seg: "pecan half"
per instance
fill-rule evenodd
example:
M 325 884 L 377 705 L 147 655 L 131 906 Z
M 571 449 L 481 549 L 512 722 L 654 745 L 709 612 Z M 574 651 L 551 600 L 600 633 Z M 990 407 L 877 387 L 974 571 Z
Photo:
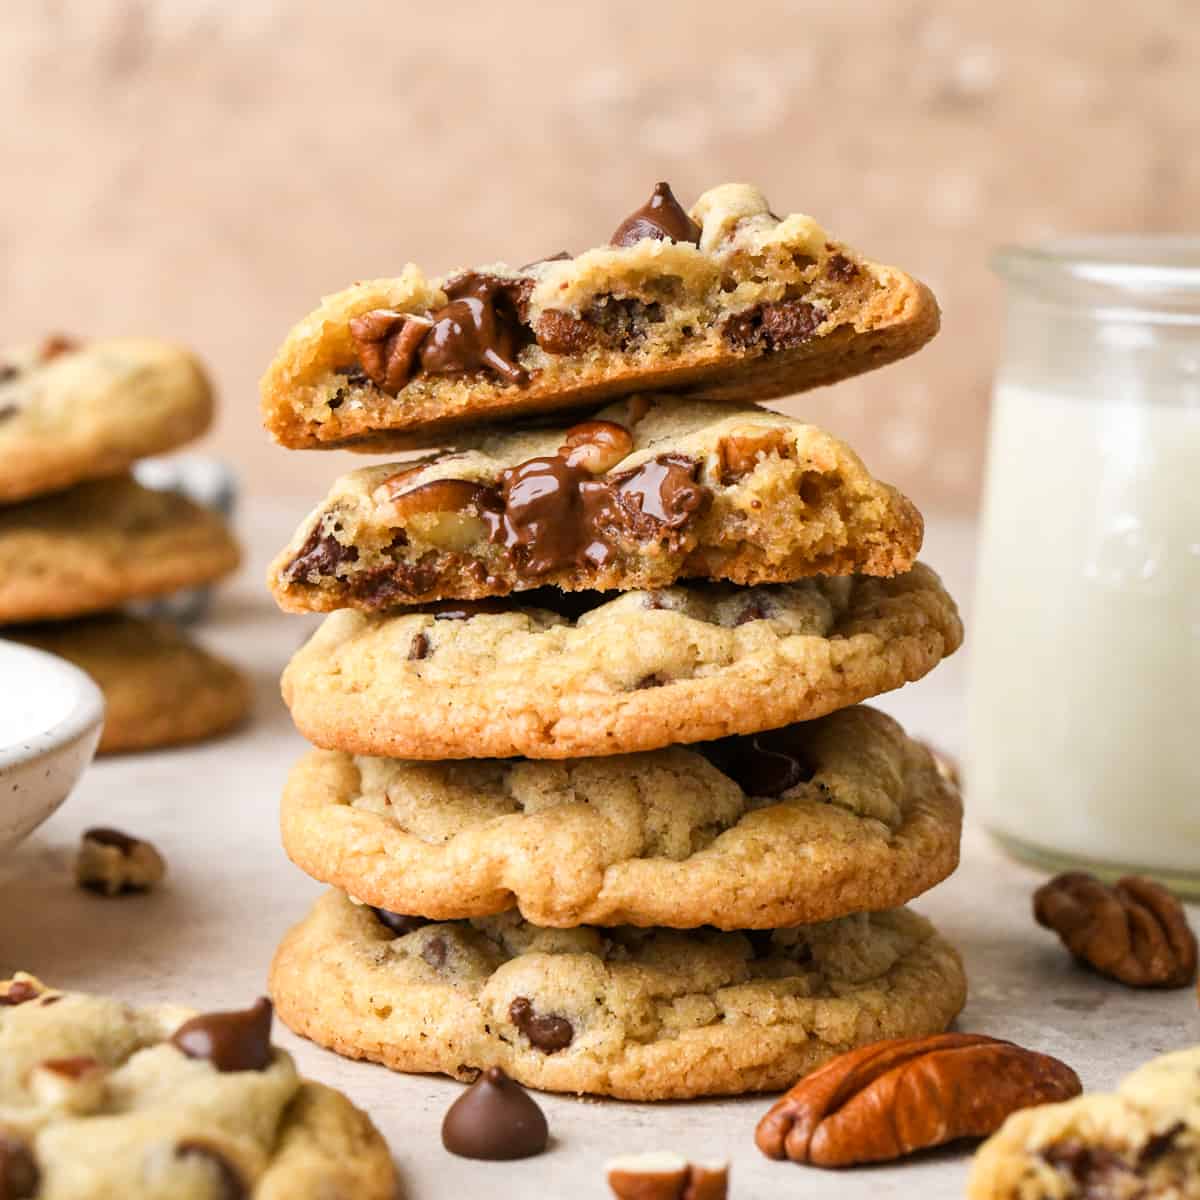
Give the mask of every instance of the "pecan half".
M 840 1167 L 891 1160 L 957 1139 L 985 1137 L 996 1131 L 1010 1114 L 1025 1107 L 1072 1098 L 1083 1090 L 1075 1072 L 1056 1059 L 1001 1040 L 974 1034 L 942 1034 L 927 1037 L 884 1041 L 844 1054 L 802 1079 L 771 1108 L 758 1125 L 755 1142 L 766 1156 L 825 1167 Z
M 570 466 L 582 468 L 592 475 L 602 474 L 614 467 L 632 451 L 633 439 L 628 429 L 618 423 L 605 420 L 592 420 L 575 425 L 566 431 L 559 454 L 564 457 Z
M 1166 888 L 1146 878 L 1131 876 L 1120 879 L 1112 888 L 1084 872 L 1067 872 L 1054 878 L 1035 891 L 1032 910 L 1038 923 L 1057 932 L 1066 947 L 1079 960 L 1100 973 L 1132 987 L 1184 987 L 1191 983 L 1197 972 L 1197 943 L 1181 904 Z
M 358 352 L 362 369 L 375 385 L 389 394 L 396 395 L 411 378 L 416 368 L 417 351 L 434 324 L 429 318 L 388 309 L 375 309 L 349 320 L 349 330 Z

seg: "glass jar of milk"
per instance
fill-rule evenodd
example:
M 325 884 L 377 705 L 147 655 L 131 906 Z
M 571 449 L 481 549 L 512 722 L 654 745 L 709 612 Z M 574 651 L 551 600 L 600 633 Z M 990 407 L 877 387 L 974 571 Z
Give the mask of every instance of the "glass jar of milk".
M 1151 874 L 1179 889 L 1200 895 L 1200 237 L 1080 238 L 1001 252 L 995 265 L 1008 286 L 1007 340 L 995 387 L 972 642 L 968 798 L 973 812 L 1012 853 L 1047 867 L 1080 866 L 1103 875 L 1131 871 Z

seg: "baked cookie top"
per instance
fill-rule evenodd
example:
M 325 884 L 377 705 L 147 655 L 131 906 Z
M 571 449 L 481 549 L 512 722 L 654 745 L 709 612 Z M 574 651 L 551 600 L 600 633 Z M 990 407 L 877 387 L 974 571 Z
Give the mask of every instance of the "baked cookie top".
M 896 907 L 938 883 L 957 866 L 961 816 L 960 795 L 941 777 L 930 754 L 883 713 L 859 707 L 765 733 L 626 756 L 558 761 L 516 759 L 421 762 L 312 751 L 292 772 L 283 800 L 282 829 L 287 854 L 307 873 L 375 906 L 441 920 L 493 914 L 517 906 L 526 920 L 544 926 L 631 924 L 746 929 L 809 923 L 854 912 Z
M 241 555 L 221 516 L 175 493 L 147 489 L 125 475 L 80 484 L 68 490 L 0 509 L 0 624 L 63 618 L 115 607 L 127 601 L 208 583 L 235 570 Z
M 714 583 L 621 594 L 536 592 L 503 601 L 452 602 L 418 611 L 376 616 L 347 610 L 331 614 L 282 675 L 283 695 L 302 734 L 319 747 L 366 755 L 422 759 L 503 757 L 564 758 L 627 753 L 760 731 L 827 714 L 919 678 L 960 645 L 962 630 L 956 607 L 933 572 L 920 563 L 905 574 L 884 580 L 865 576 L 820 577 L 791 584 L 741 588 Z
M 713 187 L 686 213 L 663 183 L 645 206 L 620 225 L 609 244 L 572 256 L 564 254 L 518 268 L 499 262 L 430 280 L 412 263 L 398 277 L 362 282 L 327 298 L 291 331 L 261 382 L 264 423 L 279 443 L 296 449 L 360 443 L 372 451 L 430 446 L 454 439 L 465 427 L 560 409 L 583 409 L 632 392 L 697 387 L 720 400 L 766 400 L 854 375 L 914 352 L 937 332 L 939 313 L 930 290 L 899 270 L 866 260 L 801 214 L 777 218 L 758 189 L 743 183 Z
M 978 1150 L 968 1184 L 968 1200 L 1026 1200 L 1033 1197 L 1052 1197 L 1056 1200 L 1151 1197 L 1187 1199 L 1195 1195 L 1200 1173 L 1200 1045 L 1154 1059 L 1126 1077 L 1115 1094 L 1087 1094 L 1074 1100 L 1022 1110 L 1009 1117 L 1001 1129 Z
M 198 645 L 171 623 L 120 614 L 105 614 L 90 618 L 3 629 L 0 634 L 64 657 L 87 672 L 101 688 L 105 699 L 105 721 L 98 752 L 115 753 L 179 744 L 213 736 L 240 721 L 249 710 L 251 695 L 250 681 L 232 665 Z
M 895 574 L 909 569 L 919 550 L 924 526 L 916 507 L 895 489 L 874 479 L 849 447 L 811 425 L 764 409 L 661 396 L 634 396 L 577 425 L 486 435 L 474 449 L 437 456 L 420 464 L 382 464 L 340 478 L 272 566 L 268 580 L 279 604 L 288 611 L 378 610 L 397 605 L 446 599 L 475 599 L 550 585 L 569 590 L 667 587 L 681 577 L 719 578 L 743 584 L 784 582 L 816 574 Z
M 904 908 L 764 933 L 615 928 L 542 929 L 511 913 L 468 921 L 425 924 L 355 905 L 342 894 L 330 891 L 284 940 L 272 965 L 270 988 L 281 1018 L 294 1030 L 352 1057 L 375 1059 L 399 1070 L 444 1072 L 464 1079 L 493 1064 L 528 1087 L 652 1100 L 779 1089 L 842 1051 L 885 1037 L 910 1036 L 944 1030 L 965 1002 L 965 982 L 959 957 L 925 920 Z
M 0 347 L 0 503 L 8 503 L 124 471 L 137 459 L 170 450 L 201 435 L 211 423 L 214 402 L 208 379 L 193 354 L 173 343 L 145 338 L 104 338 L 81 342 L 53 337 L 38 346 Z
M 48 988 L 32 976 L 20 974 L 0 985 L 0 1161 L 7 1197 L 45 1200 L 289 1200 L 306 1196 L 353 1197 L 357 1200 L 393 1200 L 396 1174 L 387 1147 L 370 1121 L 341 1094 L 299 1077 L 290 1056 L 270 1045 L 271 1006 L 265 999 L 244 1012 L 197 1015 L 172 1005 L 138 1009 L 109 998 Z

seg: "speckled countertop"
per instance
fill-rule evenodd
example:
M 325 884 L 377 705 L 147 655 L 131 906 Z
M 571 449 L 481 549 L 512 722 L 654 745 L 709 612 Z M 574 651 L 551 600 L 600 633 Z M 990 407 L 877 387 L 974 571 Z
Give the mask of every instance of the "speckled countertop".
M 315 622 L 277 613 L 261 585 L 265 564 L 306 508 L 300 503 L 250 509 L 241 526 L 250 543 L 249 566 L 223 595 L 203 637 L 253 671 L 257 690 L 256 720 L 236 736 L 204 747 L 101 762 L 90 770 L 75 795 L 35 836 L 0 865 L 0 968 L 32 970 L 57 986 L 115 993 L 134 1001 L 175 1000 L 206 1009 L 242 1005 L 262 991 L 267 964 L 277 940 L 321 889 L 287 862 L 277 836 L 277 800 L 285 772 L 304 747 L 278 698 L 276 680 L 284 662 Z M 897 1166 L 833 1173 L 768 1162 L 753 1147 L 753 1131 L 767 1098 L 650 1105 L 541 1096 L 554 1139 L 547 1155 L 516 1164 L 488 1164 L 456 1159 L 442 1151 L 440 1118 L 462 1087 L 446 1079 L 396 1075 L 374 1065 L 350 1063 L 277 1029 L 278 1041 L 295 1053 L 304 1072 L 343 1090 L 370 1112 L 392 1146 L 408 1197 L 605 1197 L 603 1163 L 615 1153 L 667 1148 L 700 1158 L 730 1157 L 733 1200 L 763 1197 L 948 1199 L 962 1196 L 968 1156 L 959 1150 L 936 1152 Z M 1076 1067 L 1089 1089 L 1107 1089 L 1147 1057 L 1200 1039 L 1200 1012 L 1192 989 L 1166 993 L 1129 991 L 1079 971 L 1029 915 L 1029 896 L 1039 876 L 1005 859 L 979 830 L 969 827 L 960 872 L 917 904 L 963 950 L 972 993 L 958 1027 L 1010 1038 L 1057 1055 Z M 168 884 L 152 895 L 107 902 L 73 888 L 69 865 L 81 829 L 102 822 L 153 840 L 170 861 Z M 962 748 L 964 653 L 926 679 L 880 704 L 953 754 Z M 925 555 L 968 609 L 972 538 L 969 527 L 931 522 Z

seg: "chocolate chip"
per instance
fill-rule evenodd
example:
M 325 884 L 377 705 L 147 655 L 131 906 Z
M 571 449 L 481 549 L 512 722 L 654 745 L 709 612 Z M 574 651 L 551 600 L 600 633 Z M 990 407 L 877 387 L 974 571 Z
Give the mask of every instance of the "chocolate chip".
M 769 618 L 771 614 L 766 601 L 761 598 L 755 598 L 745 606 L 734 622 L 736 627 L 750 622 Z
M 530 1000 L 525 997 L 517 997 L 512 1001 L 509 1011 L 510 1020 L 528 1039 L 534 1047 L 548 1054 L 558 1052 L 571 1044 L 575 1030 L 568 1020 L 557 1016 L 536 1014 Z
M 838 282 L 847 282 L 857 276 L 859 272 L 858 267 L 844 255 L 837 253 L 829 258 L 826 265 L 827 276 L 831 279 Z
M 0 1134 L 0 1200 L 28 1200 L 36 1196 L 40 1182 L 40 1173 L 31 1149 L 23 1142 L 7 1134 Z
M 211 1165 L 218 1184 L 218 1200 L 244 1200 L 248 1195 L 245 1184 L 240 1174 L 234 1167 L 217 1149 L 205 1142 L 194 1139 L 187 1139 L 179 1142 L 175 1148 L 175 1156 L 181 1159 L 192 1158 L 199 1159 Z
M 612 246 L 631 246 L 646 238 L 661 240 L 667 239 L 699 245 L 702 228 L 692 220 L 676 199 L 668 183 L 659 181 L 655 186 L 650 199 L 621 223 L 609 240 Z
M 1183 1123 L 1177 1123 L 1164 1131 L 1149 1138 L 1138 1154 L 1138 1167 L 1143 1171 L 1178 1147 L 1179 1136 L 1186 1128 Z
M 448 952 L 445 938 L 438 936 L 434 936 L 427 941 L 421 951 L 422 959 L 432 968 L 439 971 L 445 964 Z
M 354 545 L 343 545 L 332 532 L 325 532 L 322 522 L 318 521 L 299 551 L 282 573 L 285 582 L 290 583 L 298 581 L 307 582 L 312 575 L 334 578 L 340 565 L 357 561 L 359 552 Z
M 425 918 L 401 914 L 377 907 L 372 907 L 371 910 L 380 922 L 385 925 L 388 929 L 401 936 L 411 933 L 429 923 Z
M 95 827 L 87 830 L 82 834 L 83 838 L 105 846 L 110 846 L 117 849 L 124 855 L 130 855 L 139 844 L 139 840 L 113 828 L 105 827 Z
M 663 312 L 661 304 L 628 297 L 616 297 L 609 295 L 599 298 L 585 310 L 583 319 L 593 330 L 593 341 L 599 341 L 608 349 L 627 350 L 645 340 L 650 325 L 663 322 Z
M 9 1006 L 14 1006 L 22 1004 L 34 999 L 41 994 L 38 988 L 26 980 L 17 980 L 10 984 L 6 992 L 0 995 L 0 1005 Z
M 792 348 L 810 340 L 826 316 L 823 310 L 809 302 L 797 299 L 765 304 L 727 318 L 722 326 L 723 336 L 736 348 L 746 350 L 757 347 L 773 350 Z
M 519 314 L 520 293 L 514 296 L 514 282 L 468 271 L 445 285 L 448 304 L 430 314 L 432 327 L 421 343 L 419 354 L 421 369 L 428 374 L 460 375 L 488 371 L 511 383 L 520 385 L 528 381 L 527 372 L 517 363 L 517 355 L 529 336 Z
M 1132 1170 L 1119 1155 L 1102 1146 L 1089 1146 L 1077 1140 L 1070 1139 L 1045 1148 L 1040 1155 L 1048 1164 L 1070 1175 L 1084 1196 L 1091 1200 L 1103 1200 L 1107 1197 L 1134 1196 L 1135 1191 L 1122 1185 L 1133 1183 L 1135 1178 Z
M 446 1150 L 459 1156 L 481 1160 L 504 1161 L 529 1157 L 544 1152 L 548 1143 L 548 1126 L 544 1115 L 535 1101 L 499 1067 L 490 1067 L 448 1109 L 442 1124 L 442 1142 Z
M 222 1073 L 254 1070 L 262 1071 L 270 1064 L 272 1057 L 270 1038 L 273 1009 L 269 999 L 262 997 L 248 1010 L 209 1013 L 187 1020 L 177 1030 L 169 1041 L 189 1058 L 204 1059 L 210 1062 Z
M 812 778 L 814 771 L 798 745 L 799 726 L 789 726 L 784 728 L 747 736 L 735 736 L 695 746 L 713 765 L 736 782 L 748 796 L 772 798 Z
M 40 1182 L 40 1173 L 31 1147 L 21 1139 L 9 1133 L 0 1133 L 0 1200 L 25 1200 L 36 1195 Z
M 436 552 L 430 552 L 415 562 L 396 562 L 350 577 L 350 593 L 359 603 L 358 607 L 372 611 L 392 607 L 429 593 L 434 587 L 438 578 L 438 570 L 435 564 Z
M 653 673 L 645 676 L 638 680 L 634 686 L 636 690 L 642 690 L 651 689 L 663 686 L 669 681 L 658 673 Z
M 565 312 L 550 309 L 543 311 L 538 317 L 533 327 L 534 336 L 538 345 L 548 354 L 561 355 L 580 354 L 589 349 L 598 341 L 599 333 L 595 324 Z
M 427 632 L 421 631 L 414 635 L 411 641 L 408 656 L 408 661 L 423 660 L 429 656 L 431 645 Z

